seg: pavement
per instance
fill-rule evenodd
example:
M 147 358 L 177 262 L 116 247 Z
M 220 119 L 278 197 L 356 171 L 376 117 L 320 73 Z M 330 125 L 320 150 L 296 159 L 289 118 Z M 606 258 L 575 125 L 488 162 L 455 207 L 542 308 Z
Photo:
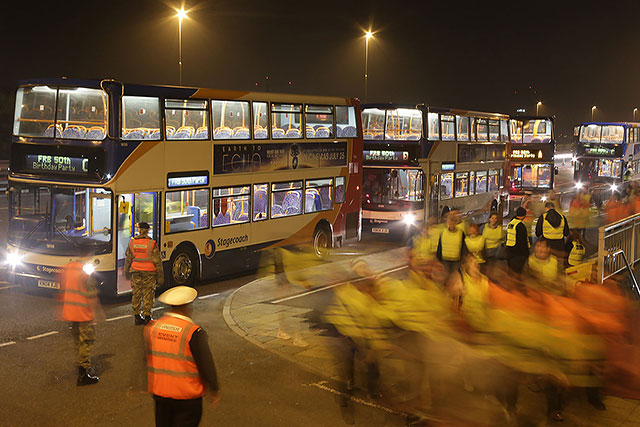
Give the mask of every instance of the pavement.
M 354 278 L 349 266 L 349 260 L 331 262 L 329 269 L 326 265 L 316 265 L 305 270 L 305 276 L 318 278 L 317 282 L 310 288 L 285 283 L 284 273 L 266 276 L 255 280 L 235 290 L 226 300 L 223 309 L 223 317 L 229 327 L 237 334 L 249 342 L 325 379 L 313 386 L 330 388 L 327 384 L 339 381 L 337 362 L 331 351 L 334 337 L 322 335 L 323 330 L 313 327 L 324 307 L 331 298 L 331 290 Z M 589 406 L 583 392 L 568 392 L 563 425 L 570 426 L 640 426 L 640 401 L 612 396 L 605 396 L 606 411 L 599 411 Z M 461 383 L 459 388 L 437 412 L 455 423 L 446 425 L 501 425 L 505 423 L 505 417 L 496 399 L 477 390 L 473 392 L 465 391 Z M 519 425 L 546 425 L 544 396 L 534 384 L 522 383 L 519 389 L 518 416 Z M 406 248 L 399 248 L 362 256 L 377 272 L 386 272 L 402 278 L 406 263 Z M 390 412 L 395 412 L 380 402 L 367 399 L 364 393 L 357 393 L 355 399 L 357 403 L 378 407 Z M 279 331 L 285 332 L 286 336 L 278 336 Z

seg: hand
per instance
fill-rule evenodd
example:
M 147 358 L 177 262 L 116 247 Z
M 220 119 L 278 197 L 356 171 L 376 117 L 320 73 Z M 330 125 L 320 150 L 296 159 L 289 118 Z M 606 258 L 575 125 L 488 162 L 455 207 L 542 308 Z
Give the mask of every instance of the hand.
M 218 391 L 209 393 L 208 396 L 209 403 L 209 407 L 212 409 L 216 409 L 219 404 L 221 397 L 221 393 L 218 389 Z

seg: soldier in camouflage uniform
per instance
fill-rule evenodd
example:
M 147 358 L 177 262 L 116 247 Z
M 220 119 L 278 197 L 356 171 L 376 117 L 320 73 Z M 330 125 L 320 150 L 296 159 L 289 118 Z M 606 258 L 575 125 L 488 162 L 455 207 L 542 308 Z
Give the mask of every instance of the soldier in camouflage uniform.
M 131 239 L 127 248 L 124 271 L 126 277 L 131 280 L 132 294 L 132 303 L 133 313 L 136 325 L 143 324 L 147 324 L 151 319 L 151 312 L 154 302 L 154 295 L 156 284 L 161 286 L 164 281 L 164 275 L 159 251 L 155 241 L 148 236 L 150 226 L 145 222 L 138 223 L 139 235 Z

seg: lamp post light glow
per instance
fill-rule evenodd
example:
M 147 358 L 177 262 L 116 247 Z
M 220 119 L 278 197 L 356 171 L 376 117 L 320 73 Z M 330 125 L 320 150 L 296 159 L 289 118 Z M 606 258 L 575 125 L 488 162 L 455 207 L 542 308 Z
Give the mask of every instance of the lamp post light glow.
M 536 105 L 536 117 L 539 113 L 539 108 L 542 104 L 541 100 L 540 102 L 539 100 Z
M 635 121 L 636 113 L 638 109 L 637 107 L 633 109 L 633 119 L 631 120 Z
M 373 36 L 373 34 L 370 30 L 365 32 L 365 71 L 364 75 L 365 85 L 365 90 L 364 99 L 365 103 L 367 102 L 368 92 L 368 59 L 369 45 L 369 41 Z
M 177 11 L 178 20 L 179 24 L 179 85 L 182 85 L 182 20 L 187 17 L 187 12 L 182 7 L 181 9 Z
M 591 112 L 591 121 L 595 120 L 594 119 L 594 113 L 596 109 L 596 108 L 595 104 L 593 107 L 592 105 Z

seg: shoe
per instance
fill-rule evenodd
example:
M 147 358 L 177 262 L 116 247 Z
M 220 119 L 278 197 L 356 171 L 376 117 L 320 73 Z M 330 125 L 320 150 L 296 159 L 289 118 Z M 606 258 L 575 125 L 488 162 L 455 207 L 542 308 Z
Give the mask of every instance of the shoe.
M 288 340 L 291 339 L 291 336 L 285 332 L 281 330 L 279 330 L 277 334 L 277 338 L 284 340 Z
M 606 406 L 602 401 L 600 398 L 589 398 L 588 401 L 590 405 L 597 409 L 601 411 L 606 411 Z
M 89 385 L 97 383 L 99 381 L 99 377 L 95 376 L 92 368 L 87 368 L 80 366 L 79 369 L 77 383 L 76 385 L 79 386 Z
M 135 314 L 137 315 L 134 315 L 135 325 L 140 325 L 145 324 L 145 321 L 143 316 L 139 314 Z
M 147 315 L 143 316 L 143 322 L 145 325 L 149 323 L 150 321 L 154 320 L 151 315 Z

